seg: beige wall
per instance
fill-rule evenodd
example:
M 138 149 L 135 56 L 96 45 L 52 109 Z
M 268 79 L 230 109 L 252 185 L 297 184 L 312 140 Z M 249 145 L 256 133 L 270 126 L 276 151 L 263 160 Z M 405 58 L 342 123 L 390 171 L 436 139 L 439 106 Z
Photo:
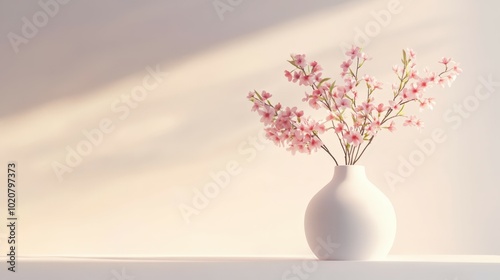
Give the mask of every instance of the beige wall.
M 326 72 L 338 75 L 343 46 L 358 38 L 374 58 L 367 68 L 382 81 L 392 81 L 391 67 L 398 62 L 401 48 L 412 47 L 417 52 L 421 65 L 437 66 L 436 61 L 446 54 L 461 62 L 464 72 L 451 89 L 434 88 L 438 108 L 424 113 L 425 130 L 401 129 L 394 135 L 381 134 L 360 163 L 367 167 L 369 177 L 391 198 L 398 215 L 398 233 L 392 254 L 500 254 L 498 218 L 500 214 L 497 161 L 499 150 L 495 136 L 499 84 L 491 86 L 491 95 L 480 100 L 473 95 L 483 79 L 500 80 L 496 10 L 500 7 L 492 1 L 378 1 L 222 1 L 217 3 L 233 3 L 227 11 L 218 13 L 211 1 L 105 1 L 74 1 L 50 7 L 54 12 L 45 25 L 22 35 L 23 16 L 32 22 L 36 12 L 43 24 L 42 7 L 36 3 L 1 2 L 0 123 L 0 162 L 17 161 L 19 180 L 19 255 L 311 255 L 305 240 L 302 217 L 308 201 L 332 176 L 333 164 L 325 154 L 293 156 L 258 137 L 261 126 L 245 98 L 247 91 L 267 89 L 285 104 L 299 104 L 304 90 L 288 83 L 282 75 L 289 52 L 305 53 L 322 63 Z M 179 209 L 180 204 L 191 205 L 196 191 L 213 182 L 212 173 L 228 173 L 228 184 L 186 223 Z M 447 137 L 408 175 L 397 171 L 402 158 L 408 159 L 418 148 L 414 141 L 429 139 L 437 128 Z M 68 149 L 77 149 L 86 138 L 82 130 L 96 132 L 96 128 L 104 132 L 88 148 L 88 153 L 59 179 L 53 167 L 55 161 L 65 165 Z M 390 187 L 386 179 L 388 173 L 402 175 L 404 181 Z M 391 9 L 391 18 L 377 22 L 373 13 Z M 143 88 L 147 88 L 141 100 L 125 99 Z M 25 38 L 12 47 L 10 31 Z M 456 105 L 464 102 L 469 110 L 459 114 Z M 150 75 L 157 67 L 167 74 Z M 0 220 L 5 221 L 5 210 L 0 209 Z M 0 191 L 3 208 L 6 191 Z M 5 227 L 0 227 L 0 237 L 5 236 Z

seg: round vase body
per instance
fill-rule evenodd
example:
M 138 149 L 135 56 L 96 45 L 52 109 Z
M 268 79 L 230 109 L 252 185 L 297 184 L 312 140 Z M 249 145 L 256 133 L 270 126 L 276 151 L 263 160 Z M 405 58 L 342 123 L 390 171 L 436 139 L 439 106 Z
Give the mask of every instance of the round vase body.
M 311 199 L 305 214 L 305 231 L 308 244 L 311 249 L 320 260 L 371 260 L 384 258 L 389 252 L 394 242 L 396 231 L 396 217 L 394 209 L 389 199 L 373 184 L 367 178 L 364 166 L 348 165 L 344 166 L 335 166 L 333 179 Z

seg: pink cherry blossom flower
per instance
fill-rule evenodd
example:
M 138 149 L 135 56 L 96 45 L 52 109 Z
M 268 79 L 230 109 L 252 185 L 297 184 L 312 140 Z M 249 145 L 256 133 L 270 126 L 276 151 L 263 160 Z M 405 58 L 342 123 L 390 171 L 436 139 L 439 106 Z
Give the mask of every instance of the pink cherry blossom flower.
M 293 80 L 291 80 L 295 83 L 299 80 L 301 79 L 302 73 L 302 72 L 295 71 L 293 74 Z
M 408 116 L 405 121 L 404 120 L 403 126 L 414 126 L 416 122 L 417 118 L 414 116 Z
M 443 58 L 439 61 L 438 62 L 443 64 L 446 65 L 450 63 L 452 61 L 451 58 L 441 57 Z
M 369 57 L 365 52 L 362 52 L 360 56 L 360 58 L 364 61 L 371 60 L 372 58 L 373 57 Z
M 375 128 L 370 125 L 368 125 L 366 129 L 365 134 L 370 137 L 375 136 L 377 132 Z
M 326 122 L 328 122 L 336 119 L 336 116 L 335 115 L 330 113 L 325 119 Z
M 422 90 L 426 89 L 429 85 L 429 80 L 427 78 L 423 78 L 418 81 L 418 88 L 422 89 Z
M 273 96 L 269 93 L 265 91 L 263 91 L 261 95 L 263 100 L 266 100 L 270 98 L 271 97 Z
M 316 73 L 323 70 L 323 68 L 315 61 L 314 61 L 310 63 L 311 69 L 312 67 L 311 73 Z
M 422 121 L 415 116 L 412 115 L 412 116 L 407 117 L 403 124 L 403 126 L 416 126 L 418 128 L 423 128 L 424 125 Z
M 447 82 L 447 79 L 446 79 L 442 77 L 439 78 L 437 83 L 442 87 L 444 88 Z
M 335 89 L 336 96 L 335 97 L 339 98 L 343 98 L 347 92 L 349 90 L 345 88 L 347 87 L 341 86 L 337 86 Z
M 420 110 L 426 109 L 427 108 L 432 110 L 435 104 L 435 99 L 431 97 L 427 98 L 424 98 L 419 101 L 419 104 Z
M 313 89 L 312 95 L 316 97 L 320 97 L 322 95 L 322 91 L 319 89 L 315 89 L 314 91 Z
M 414 49 L 409 48 L 408 47 L 406 51 L 407 53 L 407 54 L 411 60 L 414 60 L 416 57 L 416 53 L 412 50 Z
M 382 89 L 382 83 L 377 81 L 374 77 L 367 75 L 365 75 L 364 78 L 365 81 L 368 87 L 368 88 L 373 89 Z
M 304 120 L 304 122 L 303 122 L 298 126 L 298 130 L 304 134 L 301 135 L 305 135 L 312 132 L 312 128 L 308 125 L 307 125 Z
M 307 62 L 305 58 L 305 55 L 301 54 L 302 55 L 296 55 L 293 57 L 294 59 L 295 64 L 300 67 L 304 69 L 307 64 Z
M 413 68 L 410 72 L 410 74 L 409 78 L 412 79 L 417 79 L 419 78 L 418 71 L 414 69 Z
M 278 133 L 277 133 L 275 129 L 271 128 L 267 128 L 265 129 L 266 133 L 266 138 L 272 141 L 276 145 L 281 146 L 283 141 L 282 140 Z
M 454 81 L 456 79 L 456 75 L 452 74 L 448 74 L 446 78 L 447 78 L 447 84 L 450 88 L 451 86 L 451 85 Z
M 356 130 L 350 130 L 349 132 L 345 134 L 345 140 L 350 144 L 353 146 L 359 146 L 363 141 L 363 139 L 360 133 Z
M 415 123 L 415 126 L 420 129 L 424 127 L 424 123 L 419 119 L 417 119 Z
M 395 122 L 393 121 L 392 120 L 390 124 L 387 128 L 390 132 L 394 132 L 396 129 Z
M 302 99 L 303 102 L 307 102 L 311 97 L 313 95 L 309 95 L 306 91 L 304 94 L 304 97 Z
M 382 89 L 383 87 L 383 83 L 378 81 L 375 81 L 373 85 L 373 89 Z
M 309 102 L 308 102 L 311 107 L 315 109 L 320 109 L 321 107 L 319 102 L 319 98 L 314 96 L 312 96 L 309 98 Z
M 366 130 L 369 136 L 373 136 L 377 134 L 380 130 L 381 123 L 380 120 L 376 119 L 374 119 L 368 126 Z
M 458 74 L 462 73 L 464 71 L 457 65 L 459 64 L 455 65 L 452 67 L 452 69 L 453 71 Z
M 322 79 L 321 80 L 322 72 L 317 72 L 313 77 L 314 82 L 319 83 Z
M 369 102 L 363 102 L 362 104 L 358 106 L 358 112 L 362 112 L 367 115 L 371 113 L 374 108 L 373 104 Z
M 262 105 L 263 107 L 263 102 L 260 100 L 257 99 L 253 100 L 253 105 L 251 111 L 255 111 L 259 110 Z
M 325 125 L 321 123 L 314 123 L 313 130 L 315 133 L 319 134 L 323 134 L 326 130 Z
M 313 150 L 316 151 L 324 144 L 316 137 L 312 137 L 312 138 L 309 143 L 310 150 L 311 149 Z
M 387 110 L 389 107 L 384 105 L 383 103 L 379 103 L 379 105 L 375 108 L 376 110 L 379 114 Z
M 292 81 L 293 77 L 292 78 L 292 73 L 290 71 L 286 70 L 285 70 L 285 77 L 289 80 L 287 81 Z
M 438 81 L 439 77 L 435 72 L 430 72 L 427 77 L 427 80 L 432 83 L 436 83 Z
M 352 59 L 353 59 L 360 56 L 360 48 L 356 46 L 352 46 L 352 48 L 345 53 L 346 55 L 347 56 L 351 58 Z
M 296 107 L 290 108 L 291 107 L 286 107 L 284 111 L 281 112 L 280 117 L 286 118 L 290 118 L 295 115 L 295 113 L 297 109 Z
M 286 150 L 291 152 L 293 156 L 294 155 L 295 155 L 297 151 L 298 149 L 299 151 L 299 149 L 295 143 L 290 143 L 290 144 L 287 148 Z
M 410 88 L 407 93 L 408 93 L 408 100 L 419 99 L 421 95 L 421 90 L 422 90 L 417 83 L 412 83 Z
M 343 132 L 345 130 L 345 126 L 344 123 L 339 122 L 335 127 L 334 131 L 338 134 Z
M 270 106 L 266 105 L 260 110 L 258 110 L 258 111 L 261 116 L 261 123 L 262 121 L 265 125 L 269 125 L 272 124 L 275 114 L 275 110 Z
M 366 115 L 361 114 L 357 113 L 359 114 L 353 115 L 353 127 L 357 129 L 362 127 L 365 121 L 365 119 Z
M 304 112 L 302 111 L 297 111 L 297 109 L 298 108 L 294 107 L 292 109 L 293 114 L 297 117 L 299 118 L 303 116 L 304 114 Z
M 389 106 L 391 109 L 396 111 L 399 110 L 400 106 L 398 101 L 390 100 L 389 102 Z
M 340 66 L 344 72 L 347 72 L 352 63 L 352 60 L 350 59 L 348 60 L 347 60 L 343 62 L 342 63 Z
M 412 95 L 410 90 L 408 88 L 404 88 L 401 93 L 402 100 L 404 101 L 408 101 L 412 99 Z
M 313 81 L 313 76 L 311 75 L 301 75 L 300 79 L 299 80 L 299 85 L 302 85 L 307 86 L 311 85 L 312 79 Z
M 342 90 L 344 94 L 355 89 L 356 85 L 356 80 L 353 78 L 347 78 L 343 81 L 345 81 L 345 86 L 340 89 L 339 87 L 339 90 Z
M 336 100 L 335 98 L 335 103 L 337 111 L 338 110 L 342 110 L 348 108 L 350 108 L 351 104 L 351 101 L 349 99 L 345 98 L 337 98 Z

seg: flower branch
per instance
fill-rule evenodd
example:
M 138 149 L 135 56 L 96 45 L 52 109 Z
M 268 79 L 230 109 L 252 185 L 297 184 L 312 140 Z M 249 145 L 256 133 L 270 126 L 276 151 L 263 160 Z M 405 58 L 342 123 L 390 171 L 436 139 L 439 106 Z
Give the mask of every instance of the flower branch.
M 321 139 L 320 135 L 333 129 L 344 156 L 344 165 L 356 164 L 381 130 L 386 129 L 391 132 L 396 131 L 396 118 L 404 118 L 402 125 L 423 128 L 423 122 L 414 115 L 407 116 L 403 112 L 404 107 L 410 103 L 417 103 L 421 110 L 428 108 L 432 109 L 435 104 L 435 98 L 427 96 L 426 91 L 434 85 L 449 86 L 462 71 L 450 58 L 443 58 L 438 62 L 444 65 L 444 70 L 437 74 L 426 70 L 421 75 L 416 68 L 416 54 L 412 49 L 403 50 L 401 61 L 402 65 L 396 65 L 392 68 L 399 82 L 392 85 L 392 98 L 385 102 L 376 103 L 375 98 L 382 98 L 383 83 L 379 82 L 375 77 L 368 75 L 361 76 L 361 70 L 366 61 L 371 59 L 358 47 L 353 46 L 346 54 L 346 60 L 341 63 L 340 84 L 335 81 L 331 82 L 332 78 L 323 78 L 322 68 L 316 61 L 308 62 L 305 55 L 292 55 L 288 62 L 294 67 L 290 70 L 285 70 L 285 76 L 290 82 L 309 87 L 310 91 L 305 93 L 304 101 L 315 110 L 326 109 L 328 113 L 324 120 L 316 121 L 309 117 L 304 117 L 304 112 L 299 110 L 295 107 L 282 108 L 280 102 L 273 106 L 270 100 L 271 94 L 265 91 L 259 92 L 255 91 L 249 93 L 248 98 L 253 104 L 252 110 L 257 112 L 265 126 L 266 136 L 278 146 L 285 146 L 290 152 L 310 153 L 321 148 L 334 160 L 335 164 L 339 164 L 334 154 Z M 363 84 L 367 92 L 362 96 L 359 91 Z M 325 127 L 327 123 L 332 127 Z

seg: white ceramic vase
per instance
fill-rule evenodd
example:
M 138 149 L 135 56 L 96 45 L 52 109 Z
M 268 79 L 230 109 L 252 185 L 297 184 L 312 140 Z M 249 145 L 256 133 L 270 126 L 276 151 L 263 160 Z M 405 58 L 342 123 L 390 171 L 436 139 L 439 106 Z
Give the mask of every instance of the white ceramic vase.
M 396 231 L 396 217 L 394 209 L 389 199 L 373 184 L 367 178 L 364 166 L 353 165 L 335 166 L 333 179 L 314 196 L 308 205 L 305 216 L 305 231 L 308 244 L 317 257 L 322 260 L 368 260 L 383 259 L 389 252 L 394 242 Z

